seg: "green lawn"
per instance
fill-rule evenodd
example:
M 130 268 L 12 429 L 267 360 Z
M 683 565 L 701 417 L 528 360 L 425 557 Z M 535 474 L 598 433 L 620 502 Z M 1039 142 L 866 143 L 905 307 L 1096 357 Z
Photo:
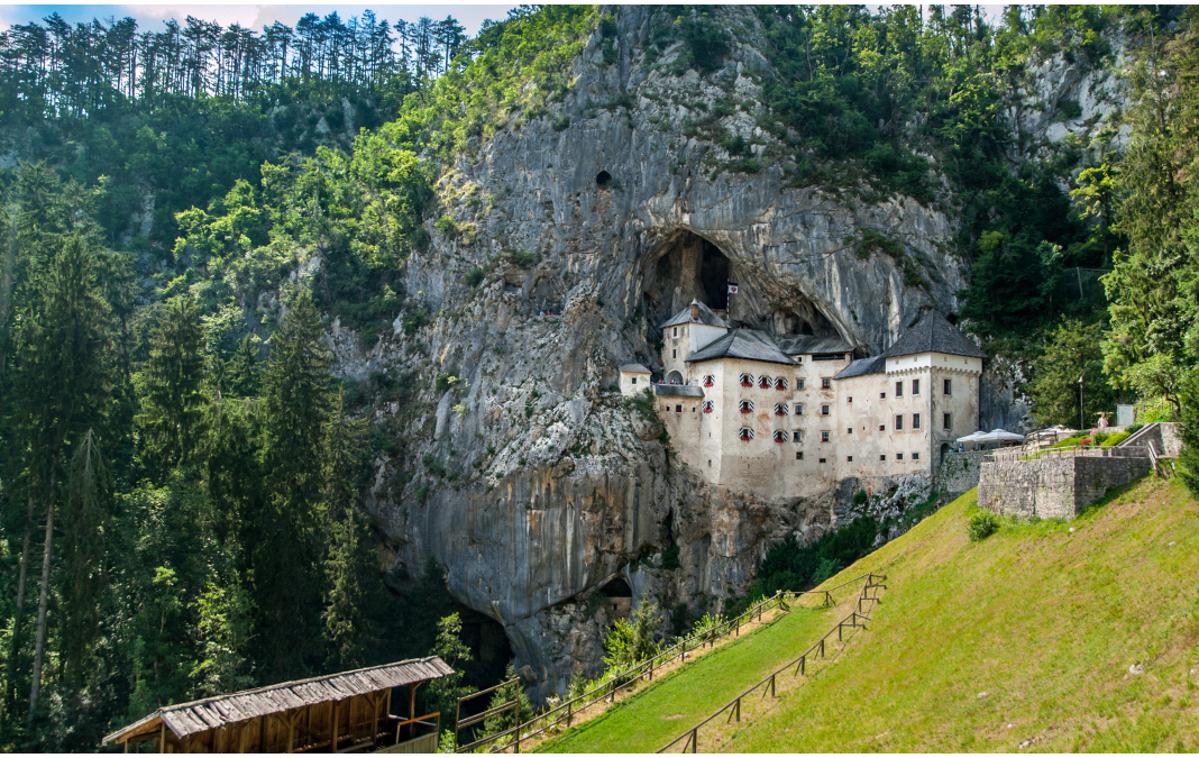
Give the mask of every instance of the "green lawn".
M 652 752 L 736 696 L 739 692 L 768 674 L 792 651 L 798 651 L 823 635 L 837 619 L 833 610 L 798 607 L 772 624 L 737 639 L 664 677 L 636 695 L 618 704 L 600 716 L 539 747 L 540 752 Z M 841 592 L 846 598 L 861 587 L 855 586 Z
M 1199 751 L 1199 507 L 1179 483 L 1148 480 L 1070 523 L 1007 524 L 986 541 L 972 545 L 966 537 L 966 521 L 974 506 L 972 493 L 949 505 L 904 536 L 846 570 L 849 575 L 871 569 L 889 575 L 887 590 L 869 631 L 859 636 L 842 660 L 806 684 L 785 694 L 772 712 L 731 732 L 723 748 L 738 751 Z

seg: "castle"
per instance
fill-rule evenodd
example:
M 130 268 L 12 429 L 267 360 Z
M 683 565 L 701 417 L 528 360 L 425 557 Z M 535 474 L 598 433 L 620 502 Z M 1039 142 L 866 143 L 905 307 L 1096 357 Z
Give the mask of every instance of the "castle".
M 882 354 L 853 360 L 854 347 L 840 338 L 796 335 L 777 338 L 755 329 L 733 327 L 705 305 L 696 300 L 662 325 L 664 382 L 652 382 L 650 369 L 637 363 L 620 366 L 620 388 L 627 397 L 652 389 L 655 405 L 679 457 L 713 485 L 766 498 L 781 498 L 825 489 L 853 476 L 866 481 L 915 474 L 932 474 L 955 439 L 977 430 L 983 352 L 940 314 L 929 310 Z

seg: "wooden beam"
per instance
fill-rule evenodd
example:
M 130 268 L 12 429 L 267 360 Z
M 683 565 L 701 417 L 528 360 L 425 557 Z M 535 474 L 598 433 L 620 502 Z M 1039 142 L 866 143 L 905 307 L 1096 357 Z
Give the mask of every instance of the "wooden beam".
M 295 721 L 293 717 L 289 717 L 287 720 L 288 728 L 287 753 L 294 753 L 294 748 L 295 726 Z
M 165 723 L 161 723 L 159 731 L 158 750 L 159 753 L 165 753 L 165 734 L 166 730 Z
M 409 684 L 409 702 L 408 717 L 411 721 L 415 716 L 416 684 L 414 683 Z
M 340 702 L 333 702 L 332 738 L 331 752 L 336 752 L 339 735 L 339 718 Z

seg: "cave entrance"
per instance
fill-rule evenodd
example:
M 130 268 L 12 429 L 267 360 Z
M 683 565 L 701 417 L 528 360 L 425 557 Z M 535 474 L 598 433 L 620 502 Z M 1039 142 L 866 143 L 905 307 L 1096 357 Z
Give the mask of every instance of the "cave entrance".
M 606 604 L 612 618 L 628 618 L 631 612 L 632 592 L 630 587 L 624 578 L 617 576 L 600 588 L 602 594 L 606 599 Z
M 651 328 L 655 328 L 696 299 L 721 314 L 728 308 L 728 284 L 732 271 L 731 261 L 716 244 L 692 232 L 682 230 L 669 237 L 648 255 L 643 273 L 643 295 L 646 314 L 650 319 Z
M 502 624 L 486 615 L 462 606 L 459 611 L 462 622 L 461 640 L 472 650 L 473 660 L 468 667 L 468 680 L 471 684 L 482 687 L 504 679 L 506 666 L 513 658 L 513 652 Z

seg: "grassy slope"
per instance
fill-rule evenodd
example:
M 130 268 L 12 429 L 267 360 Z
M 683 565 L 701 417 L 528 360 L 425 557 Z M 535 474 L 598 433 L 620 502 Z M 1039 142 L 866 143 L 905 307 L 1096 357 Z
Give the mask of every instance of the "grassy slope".
M 617 705 L 605 713 L 541 747 L 544 752 L 610 752 L 653 751 L 675 737 L 688 725 L 701 719 L 730 700 L 746 685 L 769 673 L 779 659 L 780 651 L 792 647 L 798 641 L 805 646 L 825 632 L 835 621 L 834 610 L 797 608 L 772 624 L 732 642 L 725 647 L 673 672 L 634 697 Z
M 771 716 L 735 733 L 733 750 L 876 751 L 1014 750 L 1022 746 L 1039 750 L 1199 750 L 1199 507 L 1179 484 L 1149 480 L 1071 523 L 1010 524 L 982 543 L 970 544 L 965 526 L 973 506 L 973 494 L 959 499 L 909 533 L 848 569 L 853 573 L 869 569 L 888 573 L 890 588 L 870 630 L 841 662 L 805 686 L 788 693 Z M 1144 665 L 1144 674 L 1130 674 L 1132 664 Z

